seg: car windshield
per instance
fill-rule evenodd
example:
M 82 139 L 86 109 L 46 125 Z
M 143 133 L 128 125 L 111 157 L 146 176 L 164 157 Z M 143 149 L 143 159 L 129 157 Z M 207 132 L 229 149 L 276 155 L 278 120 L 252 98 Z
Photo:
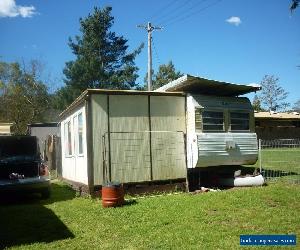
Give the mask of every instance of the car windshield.
M 0 137 L 0 160 L 3 161 L 3 160 L 8 161 L 15 161 L 32 160 L 36 158 L 37 156 L 37 144 L 36 137 L 24 136 L 8 136 L 6 137 Z

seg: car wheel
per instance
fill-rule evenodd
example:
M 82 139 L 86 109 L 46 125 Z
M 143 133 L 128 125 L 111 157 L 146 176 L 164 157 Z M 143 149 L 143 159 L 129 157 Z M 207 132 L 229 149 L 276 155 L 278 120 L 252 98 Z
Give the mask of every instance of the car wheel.
M 50 192 L 51 194 L 50 189 L 51 188 L 46 188 L 48 189 L 44 189 L 41 193 L 41 198 L 44 199 L 48 199 L 50 196 Z

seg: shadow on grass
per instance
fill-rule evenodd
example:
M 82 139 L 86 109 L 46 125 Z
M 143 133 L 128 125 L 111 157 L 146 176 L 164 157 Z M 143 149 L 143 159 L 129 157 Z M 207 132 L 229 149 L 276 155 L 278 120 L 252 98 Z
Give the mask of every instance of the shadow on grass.
M 219 188 L 224 188 L 219 183 L 220 178 L 234 178 L 234 172 L 241 169 L 241 175 L 251 175 L 255 173 L 259 173 L 259 168 L 252 166 L 240 166 L 222 166 L 208 167 L 189 169 L 188 173 L 189 183 L 189 190 L 194 191 L 200 189 L 200 187 Z M 293 172 L 289 172 L 281 170 L 267 169 L 262 169 L 262 175 L 266 178 L 273 178 L 287 176 L 296 176 L 300 174 Z M 232 184 L 233 186 L 233 179 Z
M 55 184 L 52 184 L 52 193 L 51 198 L 44 200 L 40 200 L 40 196 L 32 194 L 31 195 L 19 194 L 13 194 L 9 196 L 1 196 L 0 209 L 1 226 L 0 227 L 0 249 L 8 247 L 17 246 L 25 244 L 41 243 L 42 242 L 47 243 L 68 238 L 73 238 L 74 236 L 59 218 L 58 218 L 53 211 L 43 206 L 46 204 L 73 199 L 75 196 L 75 192 L 69 189 L 68 187 Z
M 268 169 L 264 169 L 263 167 L 262 172 L 263 176 L 266 177 L 275 177 L 292 176 L 299 175 L 298 173 L 294 172 L 289 172 L 280 170 Z
M 60 185 L 55 183 L 51 183 L 51 194 L 50 198 L 46 199 L 41 199 L 41 198 L 40 194 L 30 193 L 13 193 L 5 194 L 1 193 L 0 196 L 0 206 L 11 205 L 38 204 L 36 203 L 44 205 L 49 204 L 56 202 L 64 201 L 73 199 L 75 197 L 76 193 L 72 188 L 66 185 Z

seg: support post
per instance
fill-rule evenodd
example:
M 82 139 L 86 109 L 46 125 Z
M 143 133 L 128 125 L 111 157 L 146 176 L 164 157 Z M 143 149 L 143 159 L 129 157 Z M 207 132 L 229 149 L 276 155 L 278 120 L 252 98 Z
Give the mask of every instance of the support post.
M 137 25 L 138 28 L 142 28 L 146 29 L 146 30 L 148 34 L 148 73 L 147 90 L 150 91 L 152 90 L 152 31 L 155 30 L 160 30 L 163 28 L 161 27 L 155 27 L 149 22 L 148 21 L 147 25 Z
M 262 163 L 261 148 L 261 140 L 260 138 L 258 142 L 259 144 L 259 159 L 260 173 L 262 173 Z

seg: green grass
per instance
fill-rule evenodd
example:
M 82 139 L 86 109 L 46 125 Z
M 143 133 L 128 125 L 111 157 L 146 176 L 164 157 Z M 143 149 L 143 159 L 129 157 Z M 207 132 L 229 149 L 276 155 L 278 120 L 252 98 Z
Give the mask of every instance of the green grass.
M 65 184 L 57 181 L 53 182 L 53 194 L 50 200 L 43 201 L 33 198 L 33 199 L 7 203 L 0 206 L 1 223 L 0 232 L 0 247 L 10 246 L 15 249 L 239 249 L 239 234 L 295 234 L 300 235 L 300 186 L 282 180 L 264 187 L 234 189 L 218 192 L 213 192 L 195 195 L 183 193 L 153 197 L 139 198 L 127 205 L 119 208 L 104 209 L 101 205 L 101 200 L 79 197 Z
M 261 153 L 262 168 L 267 171 L 266 175 L 269 176 L 281 176 L 287 174 L 291 175 L 290 174 L 294 175 L 296 174 L 300 175 L 300 149 L 298 148 L 293 149 L 289 148 L 279 148 L 277 149 L 263 149 Z M 255 165 L 247 165 L 245 166 L 255 168 L 259 168 L 260 160 L 258 160 Z
M 273 169 L 280 170 L 288 172 L 294 172 L 300 174 L 300 149 L 284 149 L 280 148 L 282 149 L 266 149 L 262 150 L 262 154 L 261 154 L 263 166 L 266 169 Z

